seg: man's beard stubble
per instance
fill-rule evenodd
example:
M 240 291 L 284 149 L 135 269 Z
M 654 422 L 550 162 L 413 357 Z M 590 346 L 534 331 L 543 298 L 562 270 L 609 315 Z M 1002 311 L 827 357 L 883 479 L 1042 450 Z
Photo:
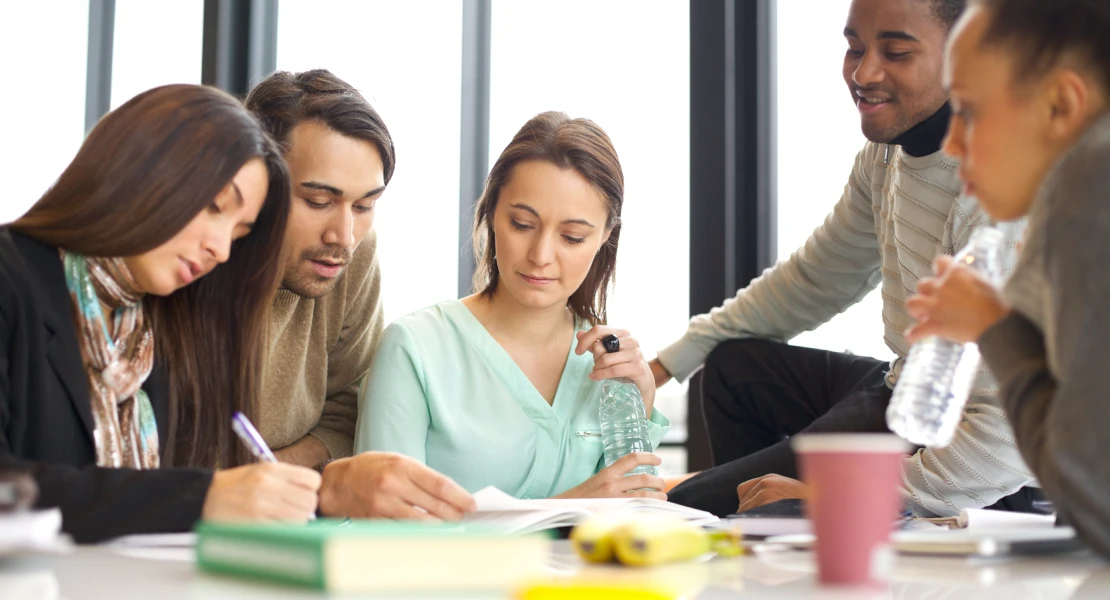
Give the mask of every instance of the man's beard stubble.
M 287 274 L 282 283 L 282 287 L 304 298 L 319 298 L 331 292 L 350 264 L 353 254 L 349 249 L 325 246 L 317 246 L 303 251 L 297 258 L 292 268 L 287 270 Z M 343 266 L 338 274 L 331 278 L 324 278 L 314 273 L 306 272 L 306 267 L 310 268 L 310 261 L 325 260 L 341 262 Z

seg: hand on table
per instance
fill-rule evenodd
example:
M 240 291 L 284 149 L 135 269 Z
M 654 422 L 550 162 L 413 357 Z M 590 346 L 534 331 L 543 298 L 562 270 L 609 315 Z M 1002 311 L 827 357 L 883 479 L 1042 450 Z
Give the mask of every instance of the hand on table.
M 744 512 L 782 499 L 807 499 L 809 495 L 809 487 L 801 481 L 775 474 L 769 474 L 740 484 L 737 488 L 739 503 L 737 512 Z
M 476 508 L 474 498 L 455 482 L 418 461 L 404 455 L 387 452 L 365 452 L 351 457 L 332 461 L 324 468 L 323 481 L 320 492 L 320 505 L 322 513 L 328 516 L 356 518 L 381 518 L 428 521 L 457 521 Z

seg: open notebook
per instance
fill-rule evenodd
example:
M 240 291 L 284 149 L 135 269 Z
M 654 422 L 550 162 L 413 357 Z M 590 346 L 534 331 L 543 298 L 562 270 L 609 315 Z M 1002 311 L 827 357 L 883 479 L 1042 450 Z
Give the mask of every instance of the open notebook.
M 640 498 L 560 499 L 517 499 L 491 486 L 478 491 L 474 495 L 478 509 L 466 517 L 463 523 L 476 524 L 512 533 L 525 533 L 573 525 L 593 515 L 621 511 L 632 511 L 640 513 L 667 514 L 677 516 L 699 525 L 715 523 L 719 519 L 710 513 L 655 499 Z
M 897 552 L 911 554 L 979 556 L 999 556 L 1013 554 L 1059 554 L 1081 551 L 1084 547 L 1071 527 L 1031 528 L 992 528 L 913 531 L 895 531 L 890 537 Z M 815 541 L 814 534 L 771 536 L 764 541 L 768 548 L 779 546 L 800 549 L 811 549 Z
M 987 509 L 963 509 L 957 517 L 919 519 L 952 529 L 1030 529 L 1053 528 L 1056 524 L 1056 516 L 1040 514 Z

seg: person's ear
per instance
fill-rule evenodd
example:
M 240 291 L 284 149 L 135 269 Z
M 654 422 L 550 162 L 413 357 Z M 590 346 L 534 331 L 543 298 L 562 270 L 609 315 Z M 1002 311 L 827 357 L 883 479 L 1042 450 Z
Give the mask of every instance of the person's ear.
M 1047 99 L 1050 112 L 1048 133 L 1054 141 L 1062 141 L 1069 144 L 1078 132 L 1086 127 L 1091 100 L 1091 90 L 1086 79 L 1071 69 L 1059 69 L 1048 77 Z
M 600 245 L 599 244 L 598 253 L 599 255 L 601 251 L 605 247 L 612 233 L 613 229 L 612 226 L 606 230 Z

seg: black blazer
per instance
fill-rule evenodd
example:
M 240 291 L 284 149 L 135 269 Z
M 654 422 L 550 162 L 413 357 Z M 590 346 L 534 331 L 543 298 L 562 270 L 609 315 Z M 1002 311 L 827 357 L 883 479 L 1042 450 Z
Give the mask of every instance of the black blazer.
M 125 534 L 189 531 L 199 517 L 212 476 L 210 471 L 193 469 L 134 470 L 97 467 L 93 435 L 94 426 L 84 368 L 62 263 L 58 250 L 0 226 L 0 468 L 31 472 L 39 485 L 38 507 L 61 507 L 64 529 L 79 542 L 93 542 Z M 152 403 L 161 440 L 166 438 L 168 390 L 164 377 L 153 374 L 144 385 Z

